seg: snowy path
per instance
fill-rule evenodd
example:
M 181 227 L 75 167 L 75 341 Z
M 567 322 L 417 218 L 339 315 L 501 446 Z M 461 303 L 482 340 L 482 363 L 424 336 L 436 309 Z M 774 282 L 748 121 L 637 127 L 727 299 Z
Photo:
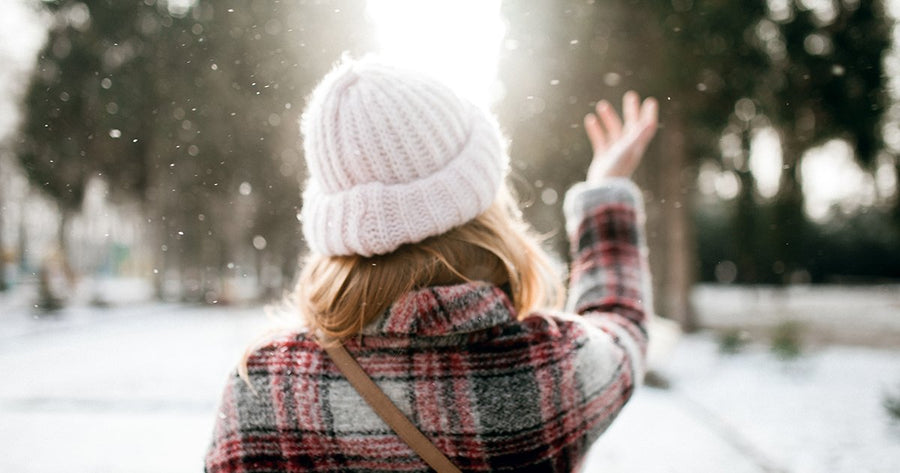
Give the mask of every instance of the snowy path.
M 34 320 L 28 310 L 11 310 L 8 304 L 0 317 L 0 368 L 5 382 L 0 383 L 0 472 L 201 472 L 202 456 L 209 437 L 215 408 L 225 374 L 240 355 L 242 347 L 255 337 L 265 321 L 260 308 L 201 308 L 170 305 L 134 305 L 105 310 L 80 307 L 57 319 Z M 626 472 L 900 472 L 900 425 L 891 423 L 880 405 L 884 390 L 900 388 L 900 351 L 829 347 L 791 362 L 779 362 L 762 347 L 752 347 L 737 356 L 719 356 L 714 341 L 704 336 L 685 337 L 675 350 L 664 374 L 673 382 L 670 391 L 643 387 L 592 451 L 587 463 L 587 471 Z

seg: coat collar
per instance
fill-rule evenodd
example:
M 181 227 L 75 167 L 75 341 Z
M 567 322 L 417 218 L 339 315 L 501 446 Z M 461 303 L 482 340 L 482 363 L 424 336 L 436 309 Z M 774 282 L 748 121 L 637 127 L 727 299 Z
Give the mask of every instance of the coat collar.
M 506 292 L 501 288 L 487 282 L 475 281 L 457 285 L 429 287 L 409 292 L 396 301 L 382 316 L 364 328 L 363 335 L 391 335 L 442 336 L 475 332 L 516 319 L 516 312 Z

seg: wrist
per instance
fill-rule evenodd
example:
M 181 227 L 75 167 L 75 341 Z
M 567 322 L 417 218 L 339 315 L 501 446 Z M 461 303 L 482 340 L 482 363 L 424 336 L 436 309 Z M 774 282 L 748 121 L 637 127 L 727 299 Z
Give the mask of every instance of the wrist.
M 580 182 L 573 185 L 566 194 L 563 204 L 567 233 L 571 235 L 585 218 L 598 206 L 620 204 L 634 207 L 641 215 L 643 211 L 643 200 L 641 191 L 635 183 L 628 177 L 616 176 L 608 176 L 597 182 Z

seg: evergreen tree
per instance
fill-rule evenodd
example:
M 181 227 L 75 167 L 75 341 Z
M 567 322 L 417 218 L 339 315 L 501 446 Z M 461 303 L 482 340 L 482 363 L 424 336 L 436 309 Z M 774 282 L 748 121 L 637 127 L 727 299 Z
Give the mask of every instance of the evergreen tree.
M 735 102 L 750 89 L 764 64 L 764 57 L 744 39 L 765 11 L 759 4 L 712 1 L 696 2 L 619 1 L 607 2 L 505 2 L 503 11 L 510 24 L 501 70 L 507 93 L 499 112 L 513 135 L 513 154 L 528 163 L 533 176 L 548 175 L 551 184 L 564 188 L 577 179 L 591 153 L 579 125 L 597 97 L 616 103 L 628 87 L 661 100 L 662 128 L 650 154 L 636 178 L 644 183 L 648 205 L 651 255 L 659 312 L 681 321 L 687 327 L 693 326 L 687 294 L 693 281 L 695 253 L 689 223 L 695 164 L 699 158 L 718 156 L 718 139 Z M 560 167 L 560 159 L 571 164 Z
M 815 256 L 809 249 L 809 224 L 803 211 L 804 200 L 799 172 L 801 157 L 805 151 L 830 139 L 841 138 L 850 142 L 855 152 L 855 158 L 866 168 L 871 168 L 882 146 L 880 127 L 886 107 L 885 81 L 882 58 L 890 45 L 890 21 L 884 14 L 881 2 L 876 0 L 854 1 L 829 2 L 828 7 L 815 10 L 803 8 L 800 4 L 788 3 L 783 10 L 770 12 L 771 18 L 760 23 L 757 39 L 769 57 L 769 67 L 754 95 L 759 98 L 766 114 L 780 131 L 783 151 L 784 166 L 776 199 L 773 226 L 776 257 L 787 273 L 807 267 Z
M 19 156 L 33 185 L 45 191 L 69 213 L 79 210 L 87 180 L 97 175 L 108 180 L 114 199 L 135 199 L 145 204 L 149 234 L 158 252 L 155 263 L 160 284 L 170 269 L 181 276 L 190 298 L 216 300 L 220 294 L 220 274 L 233 269 L 238 275 L 257 273 L 266 289 L 277 289 L 292 276 L 300 248 L 296 217 L 302 161 L 296 120 L 309 90 L 346 49 L 358 53 L 366 50 L 369 36 L 362 0 L 345 0 L 332 2 L 226 1 L 200 0 L 184 11 L 152 0 L 137 2 L 59 0 L 47 3 L 55 18 L 26 99 L 27 114 L 18 145 Z
M 153 38 L 137 26 L 149 18 L 159 18 L 160 9 L 143 3 L 94 1 L 88 2 L 61 1 L 46 3 L 55 15 L 47 43 L 39 55 L 35 73 L 25 99 L 26 116 L 17 143 L 18 156 L 30 181 L 56 201 L 61 209 L 60 246 L 64 249 L 67 218 L 80 208 L 87 180 L 94 176 L 103 177 L 114 183 L 115 197 L 140 195 L 146 189 L 145 145 L 149 130 L 140 112 L 154 102 L 148 76 L 147 63 L 141 59 L 151 48 Z
M 178 39 L 180 79 L 164 84 L 170 97 L 159 109 L 160 128 L 170 130 L 164 142 L 171 148 L 160 152 L 153 197 L 161 220 L 164 215 L 166 254 L 159 257 L 188 273 L 187 286 L 214 295 L 220 274 L 233 271 L 239 274 L 257 274 L 264 289 L 277 292 L 293 273 L 301 247 L 296 217 L 300 205 L 299 190 L 302 162 L 297 123 L 307 93 L 344 50 L 365 51 L 368 38 L 361 1 L 304 4 L 255 1 L 199 1 L 185 19 L 185 28 Z M 180 192 L 172 193 L 167 189 L 174 180 Z
M 884 106 L 881 58 L 888 44 L 888 24 L 878 1 L 832 2 L 832 17 L 821 17 L 788 1 L 786 15 L 770 10 L 767 2 L 728 2 L 717 0 L 625 0 L 601 2 L 575 1 L 505 2 L 502 10 L 510 25 L 500 66 L 506 94 L 500 108 L 501 119 L 513 136 L 512 153 L 527 164 L 521 172 L 533 183 L 537 176 L 549 176 L 547 184 L 564 189 L 578 176 L 590 153 L 579 124 L 582 116 L 592 108 L 589 101 L 600 97 L 616 103 L 628 87 L 661 99 L 662 129 L 636 179 L 643 182 L 648 203 L 651 256 L 659 311 L 692 326 L 688 295 L 694 276 L 695 247 L 690 225 L 697 164 L 706 159 L 720 160 L 724 169 L 735 172 L 742 184 L 732 228 L 741 281 L 771 278 L 773 261 L 760 261 L 765 253 L 777 256 L 788 271 L 806 258 L 802 250 L 805 241 L 802 194 L 795 172 L 802 151 L 833 137 L 845 138 L 856 146 L 862 163 L 869 164 L 881 147 L 878 129 Z M 773 220 L 763 215 L 748 164 L 750 136 L 755 129 L 771 125 L 782 134 L 786 167 Z M 719 142 L 726 131 L 741 140 L 741 154 L 723 157 Z M 560 227 L 546 206 L 536 205 L 531 211 L 546 229 Z M 777 222 L 776 232 L 763 230 Z

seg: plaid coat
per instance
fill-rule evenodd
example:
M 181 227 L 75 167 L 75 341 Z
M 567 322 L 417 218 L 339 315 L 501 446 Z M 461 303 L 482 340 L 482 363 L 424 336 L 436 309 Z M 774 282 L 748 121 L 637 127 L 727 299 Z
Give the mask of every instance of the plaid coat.
M 482 282 L 428 288 L 411 292 L 392 305 L 384 316 L 366 328 L 363 336 L 345 341 L 347 348 L 382 389 L 437 447 L 464 471 L 569 471 L 574 470 L 592 442 L 606 429 L 628 399 L 641 375 L 646 343 L 645 314 L 649 307 L 648 277 L 641 225 L 642 203 L 631 181 L 615 180 L 601 187 L 576 186 L 566 195 L 567 230 L 573 246 L 568 313 L 541 312 L 519 320 L 507 294 L 501 288 Z M 253 472 L 430 471 L 426 464 L 370 409 L 314 340 L 303 332 L 274 339 L 251 354 L 248 366 L 252 390 L 234 373 L 226 386 L 206 463 L 208 473 Z

